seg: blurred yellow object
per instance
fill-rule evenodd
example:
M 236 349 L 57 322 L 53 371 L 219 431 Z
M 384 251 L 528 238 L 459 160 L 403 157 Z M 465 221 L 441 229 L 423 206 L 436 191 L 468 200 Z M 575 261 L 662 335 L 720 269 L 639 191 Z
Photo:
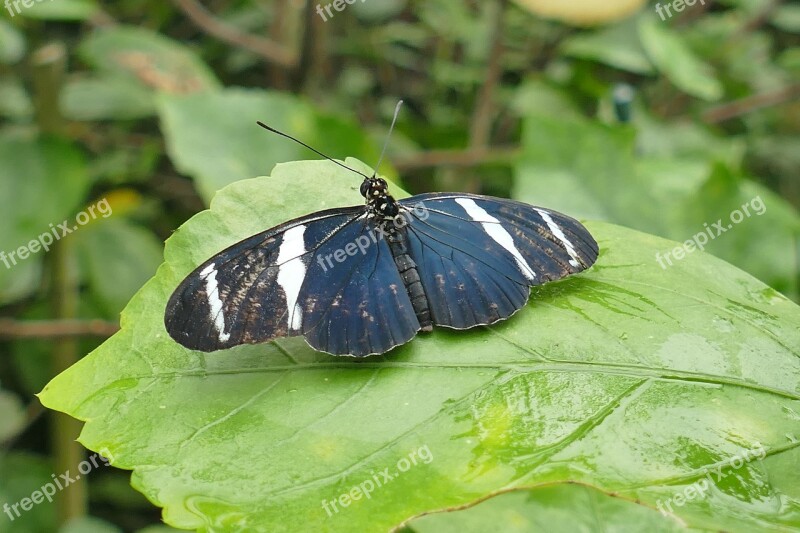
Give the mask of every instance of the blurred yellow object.
M 104 202 L 108 205 L 113 214 L 118 216 L 127 214 L 137 209 L 141 204 L 143 200 L 142 195 L 136 190 L 129 188 L 120 188 L 108 192 L 103 199 L 99 200 L 97 204 Z
M 646 4 L 646 0 L 574 0 L 567 2 L 560 0 L 514 0 L 521 6 L 537 15 L 547 18 L 555 19 L 572 25 L 585 26 L 598 25 L 623 19 L 633 14 Z

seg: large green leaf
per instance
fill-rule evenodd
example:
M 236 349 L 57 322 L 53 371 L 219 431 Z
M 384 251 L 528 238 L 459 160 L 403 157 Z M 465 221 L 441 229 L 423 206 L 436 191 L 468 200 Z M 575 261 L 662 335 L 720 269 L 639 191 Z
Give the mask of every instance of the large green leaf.
M 215 93 L 198 94 L 187 96 L 162 96 L 160 114 L 170 156 L 179 170 L 195 177 L 201 194 L 209 201 L 217 190 L 235 181 L 265 174 L 277 163 L 308 157 L 311 153 L 305 148 L 257 127 L 256 121 L 260 120 L 301 140 L 334 158 L 352 154 L 376 160 L 378 156 L 374 147 L 356 125 L 343 119 L 324 115 L 304 101 L 291 95 L 255 90 L 233 89 Z
M 177 527 L 211 530 L 286 531 L 383 531 L 421 513 L 467 504 L 503 491 L 566 481 L 582 482 L 652 507 L 670 501 L 719 466 L 727 476 L 698 498 L 671 507 L 675 517 L 692 526 L 736 531 L 800 529 L 800 484 L 796 483 L 800 424 L 800 309 L 778 293 L 715 257 L 697 252 L 663 271 L 654 256 L 675 243 L 602 222 L 587 225 L 602 246 L 598 264 L 583 274 L 533 290 L 530 306 L 499 326 L 463 332 L 437 330 L 383 356 L 360 360 L 316 354 L 299 338 L 208 354 L 186 350 L 170 339 L 163 328 L 164 305 L 175 286 L 197 264 L 233 242 L 282 221 L 318 209 L 359 203 L 358 179 L 328 162 L 300 162 L 277 166 L 271 177 L 237 182 L 217 194 L 211 208 L 184 224 L 167 242 L 164 265 L 123 311 L 122 331 L 50 383 L 39 396 L 43 403 L 87 422 L 79 440 L 90 449 L 109 448 L 117 467 L 134 470 L 132 483 L 164 511 L 166 522 Z M 765 453 L 735 468 L 724 465 L 757 446 Z

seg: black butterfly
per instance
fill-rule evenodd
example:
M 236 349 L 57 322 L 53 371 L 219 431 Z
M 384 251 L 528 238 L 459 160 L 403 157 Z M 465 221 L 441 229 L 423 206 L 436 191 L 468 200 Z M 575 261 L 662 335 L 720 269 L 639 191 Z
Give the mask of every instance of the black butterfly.
M 419 195 L 397 201 L 389 194 L 386 180 L 358 173 L 365 177 L 360 190 L 366 205 L 327 210 L 300 217 L 250 237 L 213 256 L 185 278 L 172 295 L 166 308 L 165 326 L 172 338 L 186 347 L 207 352 L 301 334 L 313 349 L 337 355 L 364 356 L 383 353 L 410 340 L 420 331 L 430 331 L 434 325 L 461 330 L 506 319 L 526 304 L 531 287 L 576 273 L 593 265 L 599 253 L 596 241 L 578 221 L 559 213 L 512 200 L 462 193 L 435 193 Z

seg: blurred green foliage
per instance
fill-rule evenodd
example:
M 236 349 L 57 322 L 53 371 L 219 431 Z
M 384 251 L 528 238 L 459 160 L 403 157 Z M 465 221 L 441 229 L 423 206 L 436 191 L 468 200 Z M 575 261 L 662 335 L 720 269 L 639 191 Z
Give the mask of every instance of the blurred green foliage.
M 688 9 L 662 22 L 652 2 L 627 17 L 592 28 L 542 18 L 519 3 L 440 0 L 371 0 L 356 3 L 326 23 L 313 12 L 316 4 L 270 0 L 217 0 L 200 5 L 196 2 L 52 0 L 13 14 L 3 9 L 0 19 L 0 136 L 0 252 L 13 252 L 106 197 L 114 215 L 93 221 L 58 242 L 56 254 L 38 252 L 8 268 L 0 262 L 0 297 L 6 337 L 0 345 L 0 404 L 9 415 L 0 425 L 0 493 L 12 498 L 54 469 L 58 446 L 32 395 L 60 369 L 51 359 L 54 340 L 17 338 L 19 322 L 55 318 L 116 322 L 124 305 L 159 266 L 163 239 L 208 203 L 216 190 L 236 180 L 269 174 L 276 163 L 315 156 L 256 127 L 257 119 L 289 132 L 336 158 L 351 156 L 374 163 L 397 99 L 407 101 L 382 172 L 401 181 L 408 191 L 461 190 L 514 197 L 581 217 L 609 221 L 683 242 L 755 197 L 763 198 L 767 212 L 747 219 L 709 244 L 708 251 L 747 271 L 794 300 L 800 299 L 800 217 L 800 5 L 772 0 L 724 0 Z M 101 472 L 89 482 L 117 488 L 109 499 L 90 489 L 91 512 L 127 532 L 158 522 L 158 513 L 127 487 L 126 474 Z M 613 96 L 622 83 L 634 89 L 630 121 L 619 123 Z M 31 512 L 30 531 L 52 530 L 63 517 L 41 505 Z M 82 354 L 99 344 L 90 335 L 71 351 Z M 70 291 L 78 301 L 54 311 Z

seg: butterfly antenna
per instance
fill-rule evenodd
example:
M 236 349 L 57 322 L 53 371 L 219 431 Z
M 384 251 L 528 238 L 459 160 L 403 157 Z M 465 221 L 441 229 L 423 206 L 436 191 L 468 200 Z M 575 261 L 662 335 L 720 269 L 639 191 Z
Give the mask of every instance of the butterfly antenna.
M 326 159 L 338 165 L 367 179 L 370 179 L 367 175 L 344 164 L 326 155 L 298 139 L 271 127 L 257 120 L 257 124 L 268 131 L 289 139 L 299 144 Z
M 393 119 L 388 133 L 386 138 L 377 164 L 374 172 L 372 178 L 375 178 L 378 170 L 381 164 L 387 149 L 391 135 L 395 126 L 400 110 L 403 104 L 403 100 L 402 99 L 398 101 L 395 109 Z

